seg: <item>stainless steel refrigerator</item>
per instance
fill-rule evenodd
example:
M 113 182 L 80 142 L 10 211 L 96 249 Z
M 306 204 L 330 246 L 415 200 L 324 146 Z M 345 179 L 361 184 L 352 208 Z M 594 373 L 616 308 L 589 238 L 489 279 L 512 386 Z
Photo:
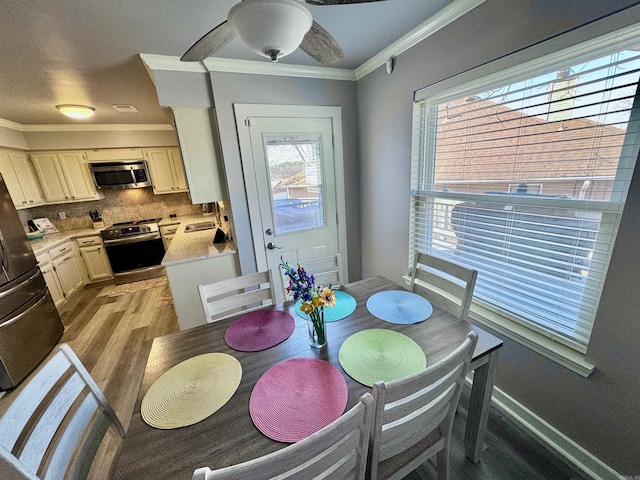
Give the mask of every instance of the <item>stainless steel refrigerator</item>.
M 57 343 L 62 335 L 64 328 L 47 288 L 22 224 L 0 174 L 0 390 L 6 390 L 14 387 L 44 359 Z

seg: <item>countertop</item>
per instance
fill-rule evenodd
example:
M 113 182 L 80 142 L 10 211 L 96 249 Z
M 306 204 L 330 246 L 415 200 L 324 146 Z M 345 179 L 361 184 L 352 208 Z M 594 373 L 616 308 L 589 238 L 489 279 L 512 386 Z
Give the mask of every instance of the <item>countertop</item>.
M 35 255 L 38 255 L 52 248 L 62 244 L 71 239 L 96 235 L 100 236 L 100 230 L 92 228 L 86 228 L 82 229 L 68 230 L 57 233 L 46 234 L 43 238 L 29 241 Z
M 162 261 L 162 266 L 168 266 L 196 261 L 217 256 L 236 254 L 238 249 L 233 241 L 226 241 L 222 243 L 214 244 L 212 239 L 217 230 L 213 229 L 189 232 L 185 232 L 185 226 L 192 223 L 196 223 L 212 221 L 217 223 L 215 215 L 211 216 L 199 215 L 193 215 L 173 218 L 163 218 L 159 225 L 162 226 L 180 224 Z M 224 225 L 221 227 L 226 234 L 228 230 L 228 226 Z

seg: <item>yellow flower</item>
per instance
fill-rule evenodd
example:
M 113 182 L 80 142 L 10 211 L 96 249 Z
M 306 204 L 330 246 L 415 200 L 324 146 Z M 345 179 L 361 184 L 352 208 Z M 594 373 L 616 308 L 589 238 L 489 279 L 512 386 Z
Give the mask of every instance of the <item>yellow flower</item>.
M 315 308 L 318 308 L 324 306 L 324 300 L 322 296 L 316 296 L 312 298 L 312 303 Z
M 322 291 L 321 295 L 321 299 L 322 297 L 323 304 L 327 305 L 331 307 L 335 306 L 336 302 L 336 299 L 334 291 L 328 288 L 326 288 Z
M 308 314 L 310 314 L 314 309 L 314 307 L 311 302 L 305 302 L 301 304 L 300 309 L 303 313 Z

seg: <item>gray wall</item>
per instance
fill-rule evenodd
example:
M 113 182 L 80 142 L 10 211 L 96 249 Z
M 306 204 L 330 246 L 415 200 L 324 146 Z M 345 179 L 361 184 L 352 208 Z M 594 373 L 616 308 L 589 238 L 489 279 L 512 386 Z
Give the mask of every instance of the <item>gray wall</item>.
M 389 76 L 382 67 L 359 81 L 357 87 L 360 167 L 362 266 L 364 277 L 381 274 L 402 285 L 402 275 L 407 273 L 408 250 L 412 99 L 414 91 L 564 32 L 635 2 L 584 0 L 559 1 L 555 0 L 520 1 L 506 0 L 490 0 L 397 58 L 394 72 Z M 640 254 L 637 239 L 640 234 L 640 164 L 636 170 L 597 317 L 588 356 L 598 368 L 594 375 L 586 379 L 516 343 L 506 339 L 499 363 L 496 384 L 502 390 L 622 474 L 640 474 L 640 416 L 637 409 L 640 397 L 640 350 L 637 345 L 640 334 L 638 287 L 640 283 Z M 640 6 L 574 31 L 542 46 L 550 52 L 560 48 L 558 43 L 576 43 L 637 22 L 640 18 Z

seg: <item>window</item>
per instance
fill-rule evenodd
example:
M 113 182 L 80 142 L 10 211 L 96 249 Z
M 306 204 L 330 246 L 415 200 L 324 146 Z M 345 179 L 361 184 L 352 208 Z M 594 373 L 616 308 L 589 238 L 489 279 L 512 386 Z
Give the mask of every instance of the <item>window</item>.
M 586 351 L 640 141 L 640 101 L 637 97 L 640 74 L 640 37 L 634 39 L 598 40 L 572 50 L 580 53 L 571 56 L 564 51 L 524 65 L 436 93 L 430 92 L 415 102 L 409 266 L 416 251 L 426 251 L 479 270 L 472 311 L 486 311 L 582 353 Z

